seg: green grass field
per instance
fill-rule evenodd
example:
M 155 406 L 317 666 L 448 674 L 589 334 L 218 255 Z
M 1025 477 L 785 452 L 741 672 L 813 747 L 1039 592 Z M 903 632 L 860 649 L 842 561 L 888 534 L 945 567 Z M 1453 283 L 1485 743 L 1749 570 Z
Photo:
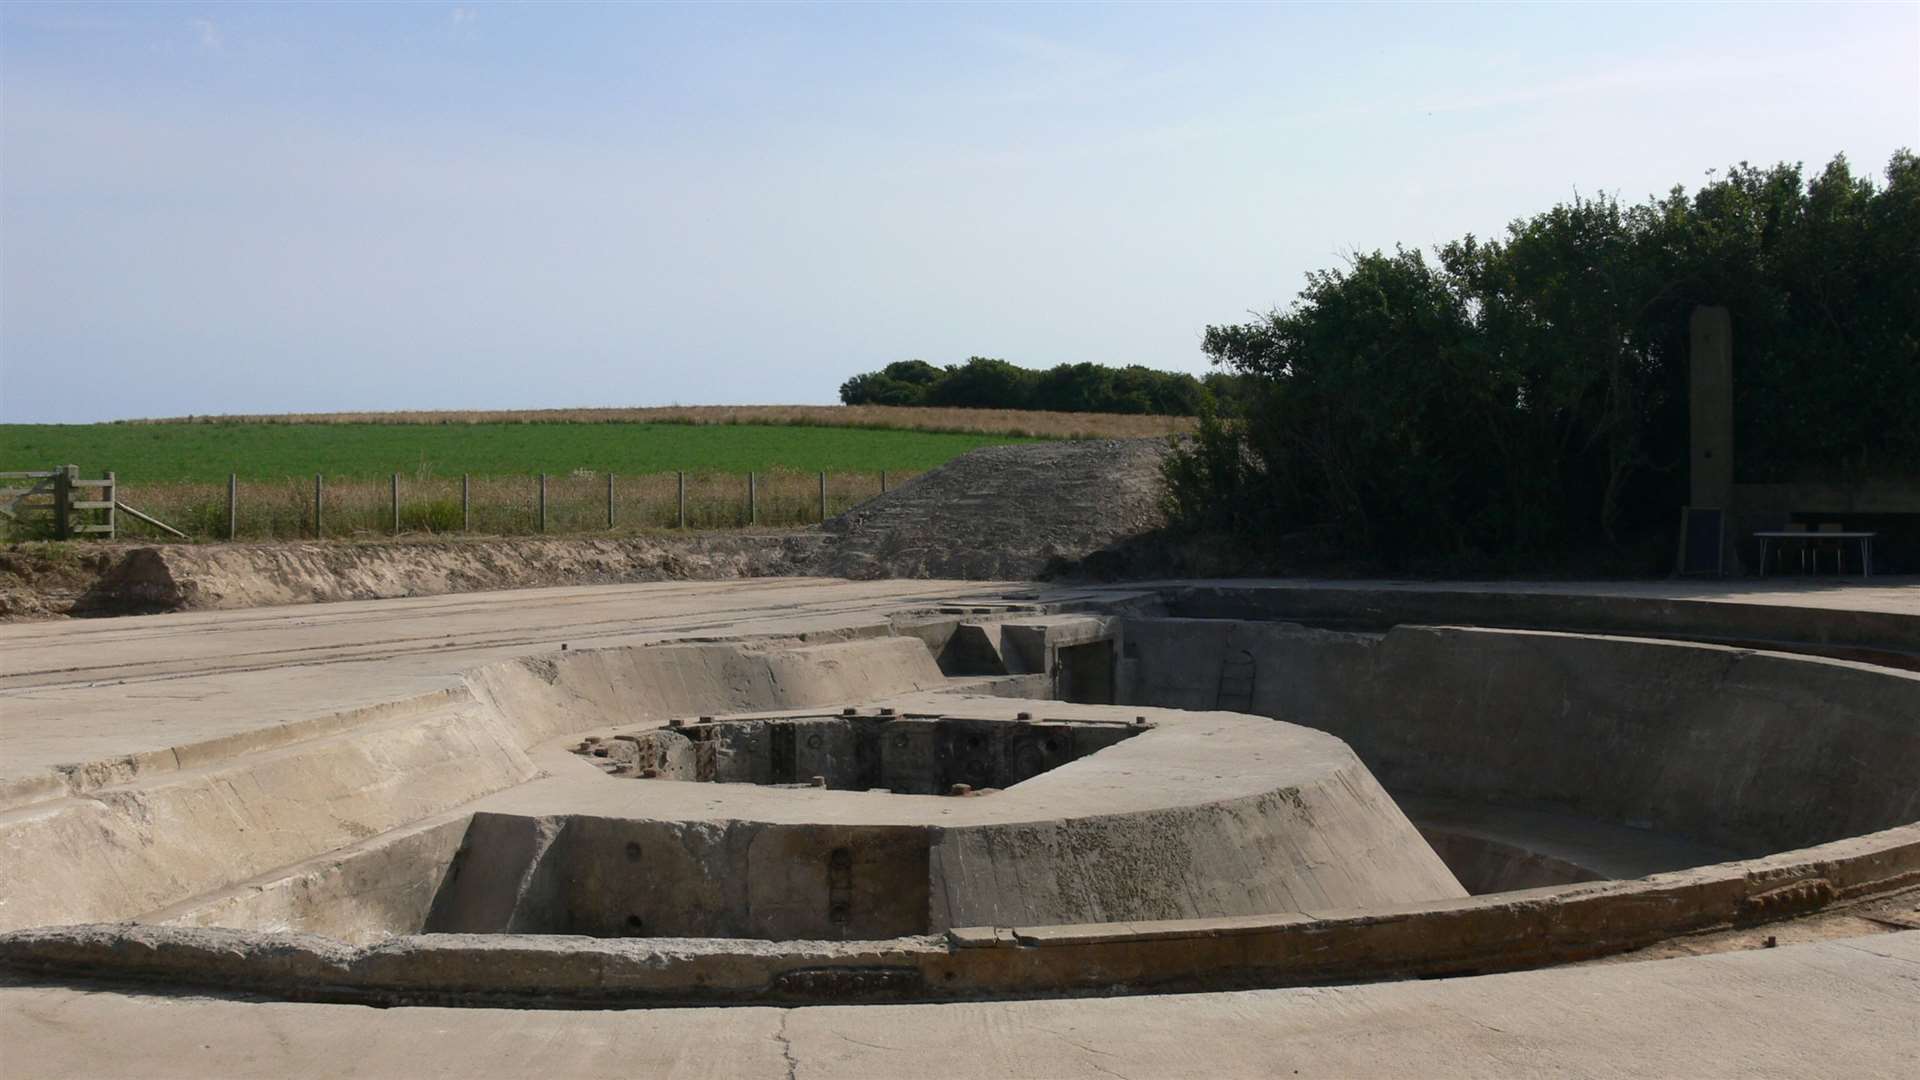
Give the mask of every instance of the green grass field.
M 373 479 L 397 472 L 409 477 L 501 476 L 588 470 L 633 475 L 682 471 L 705 473 L 924 471 L 976 447 L 1037 440 L 1005 435 L 833 427 L 596 423 L 405 424 L 196 424 L 0 425 L 0 471 L 36 469 L 75 463 L 89 476 L 111 468 L 127 484 L 212 483 L 236 472 L 242 480 L 267 481 L 325 473 L 330 478 Z

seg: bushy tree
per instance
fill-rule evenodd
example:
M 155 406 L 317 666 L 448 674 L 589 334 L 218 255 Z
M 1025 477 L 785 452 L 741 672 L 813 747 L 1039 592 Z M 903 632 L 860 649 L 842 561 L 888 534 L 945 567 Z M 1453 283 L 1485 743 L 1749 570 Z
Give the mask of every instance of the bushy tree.
M 929 404 L 951 407 L 1025 409 L 1030 407 L 1036 374 L 999 359 L 972 357 L 963 365 L 948 368 L 932 387 L 928 397 Z
M 1905 150 L 1893 157 L 1881 187 L 1853 175 L 1842 157 L 1808 181 L 1798 166 L 1736 167 L 1689 197 L 1681 189 L 1632 207 L 1610 198 L 1576 199 L 1515 223 L 1496 241 L 1467 237 L 1439 248 L 1433 262 L 1410 250 L 1360 256 L 1348 269 L 1313 273 L 1293 306 L 1247 324 L 1207 328 L 1204 348 L 1217 365 L 1239 377 L 1237 422 L 1211 422 L 1169 463 L 1176 522 L 1200 529 L 1233 528 L 1255 541 L 1310 527 L 1335 530 L 1350 551 L 1396 564 L 1416 550 L 1455 556 L 1529 557 L 1601 543 L 1657 549 L 1686 493 L 1688 320 L 1698 304 L 1726 305 L 1733 314 L 1737 479 L 1745 483 L 1817 476 L 1920 475 L 1920 164 Z M 1222 517 L 1214 505 L 1258 508 Z
M 842 384 L 840 394 L 843 404 L 925 405 L 931 388 L 942 376 L 941 369 L 919 359 L 891 363 L 880 371 L 858 375 Z
M 1158 371 L 1138 365 L 1116 368 L 1091 363 L 1063 364 L 1042 372 L 1021 368 L 997 358 L 973 357 L 964 364 L 938 368 L 917 360 L 891 364 L 880 371 L 856 376 L 840 386 L 841 401 L 847 404 L 926 405 L 972 408 L 1034 409 L 1068 412 L 1097 412 L 1195 416 L 1210 390 L 1190 374 Z M 1212 377 L 1222 388 L 1235 385 L 1233 377 L 1218 375 Z

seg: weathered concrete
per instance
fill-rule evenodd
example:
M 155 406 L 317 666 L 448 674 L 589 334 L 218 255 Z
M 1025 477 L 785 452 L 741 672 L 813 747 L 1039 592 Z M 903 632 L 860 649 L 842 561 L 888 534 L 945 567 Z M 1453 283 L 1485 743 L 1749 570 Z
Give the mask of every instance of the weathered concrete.
M 1738 579 L 1649 582 L 1406 582 L 1302 580 L 1240 580 L 1139 583 L 1129 588 L 1151 590 L 1141 612 L 1186 617 L 1291 621 L 1333 629 L 1379 631 L 1403 624 L 1457 625 L 1674 638 L 1774 648 L 1912 667 L 1920 664 L 1920 580 L 1877 577 L 1868 583 L 1855 579 Z
M 1028 588 L 1008 584 L 908 581 L 850 583 L 807 579 L 564 588 L 341 603 L 232 612 L 195 612 L 126 619 L 0 625 L 0 785 L 41 782 L 65 789 L 55 770 L 65 766 L 125 776 L 146 769 L 171 767 L 181 748 L 201 747 L 215 757 L 246 752 L 366 718 L 366 711 L 464 686 L 464 672 L 494 661 L 573 648 L 606 648 L 701 638 L 812 635 L 819 639 L 888 633 L 890 613 L 952 604 L 983 605 Z
M 1589 881 L 1628 879 L 1733 861 L 1739 856 L 1733 851 L 1642 828 L 1616 825 L 1581 816 L 1483 801 L 1399 792 L 1394 798 L 1470 893 L 1479 894 Z
M 790 587 L 792 583 L 531 594 L 375 605 L 236 615 L 186 629 L 167 617 L 44 641 L 0 633 L 0 751 L 9 800 L 0 827 L 29 839 L 50 814 L 118 815 L 111 868 L 86 863 L 84 827 L 59 842 L 82 854 L 71 886 L 103 898 L 112 872 L 148 865 L 146 919 L 180 925 L 315 926 L 334 938 L 120 926 L 18 932 L 0 944 L 12 968 L 383 1002 L 511 997 L 540 1003 L 958 997 L 1395 978 L 1534 966 L 1626 950 L 1694 931 L 1749 925 L 1873 897 L 1920 881 L 1920 828 L 1896 786 L 1912 761 L 1913 677 L 1867 665 L 1666 642 L 1408 626 L 1407 612 L 1478 605 L 1501 619 L 1650 625 L 1648 632 L 1894 653 L 1912 641 L 1915 590 L 1860 593 L 1877 612 L 1847 612 L 1845 593 L 1800 605 L 1653 594 L 1642 611 L 1630 589 L 1552 602 L 1557 590 L 1330 587 L 1285 592 L 1279 606 L 1318 608 L 1348 632 L 1292 631 L 1326 643 L 1333 667 L 1396 651 L 1410 659 L 1346 693 L 1301 662 L 1279 683 L 1256 648 L 1220 649 L 1202 676 L 1169 678 L 1133 629 L 1193 601 L 1202 591 L 981 589 L 895 584 Z M 533 822 L 529 851 L 559 835 L 539 823 L 568 816 L 604 822 L 617 857 L 634 814 L 634 789 L 714 786 L 613 780 L 556 744 L 564 735 L 657 723 L 675 713 L 803 709 L 866 702 L 901 709 L 1028 708 L 998 695 L 1049 677 L 1068 657 L 1025 655 L 1034 640 L 1045 650 L 1100 646 L 1120 690 L 1135 682 L 1258 702 L 1289 695 L 1404 779 L 1456 799 L 1543 801 L 1588 820 L 1559 833 L 1495 804 L 1469 825 L 1477 839 L 1513 843 L 1519 854 L 1487 875 L 1511 881 L 1528 858 L 1555 874 L 1625 874 L 1706 857 L 1716 843 L 1751 853 L 1892 824 L 1881 832 L 1735 863 L 1489 896 L 1193 918 L 1120 917 L 1064 926 L 1018 907 L 957 921 L 951 933 L 860 942 L 431 935 L 345 944 L 372 922 L 431 921 L 433 900 L 476 813 Z M 1220 777 L 1278 772 L 1229 749 L 1233 769 L 1170 769 L 1142 760 L 1104 786 L 1057 785 L 1045 818 L 1018 813 L 1020 796 L 1146 740 L 1140 738 L 984 799 L 929 801 L 980 807 L 982 827 L 1017 829 L 1110 809 L 1121 797 L 1219 799 Z M 914 627 L 937 639 L 944 617 L 978 624 L 1002 667 L 1035 668 L 960 696 Z M 1669 794 L 1647 785 L 1593 793 L 1579 761 L 1643 758 L 1670 778 L 1715 776 L 1711 747 L 1689 745 L 1686 731 L 1742 747 L 1724 781 Z M 873 795 L 746 789 L 737 796 L 764 823 L 832 816 L 874 825 Z M 1146 833 L 1108 852 L 1071 842 L 992 844 L 990 856 L 1033 854 L 1016 895 L 1037 875 L 1155 850 Z M 0 890 L 0 901 L 52 905 L 54 893 L 21 873 Z M 191 850 L 197 837 L 235 846 L 238 865 L 222 870 Z M 1065 607 L 1098 634 L 1077 646 L 1049 627 Z M 1271 618 L 1279 590 L 1230 597 Z M 1048 716 L 1102 716 L 1109 710 L 1050 702 Z M 1699 663 L 1718 681 L 1712 694 L 1685 691 Z M 1543 771 L 1514 777 L 1527 752 L 1550 755 Z M 445 767 L 493 754 L 505 772 Z M 1247 844 L 1227 838 L 1205 860 L 1221 864 Z M 311 753 L 322 776 L 298 777 L 288 764 Z M 8 861 L 41 856 L 45 841 L 5 850 Z M 740 634 L 753 640 L 660 645 L 661 641 Z M 1217 1056 L 1194 1056 L 1195 1072 L 1228 1073 Z M 260 838 L 218 824 L 230 807 Z M 1227 678 L 1218 661 L 1236 650 L 1248 656 Z M 752 614 L 736 627 L 723 609 L 734 602 Z M 1433 711 L 1447 723 L 1389 723 Z M 299 829 L 279 829 L 272 814 L 299 815 Z M 1642 850 L 1634 826 L 1660 826 Z M 1087 620 L 1103 606 L 1133 618 Z M 1008 623 L 1033 625 L 1026 644 Z
M 1485 1076 L 1706 1077 L 1906 1076 L 1920 1048 L 1920 931 L 1713 956 L 1436 981 L 1162 996 L 918 1005 L 593 1012 L 418 1008 L 371 1009 L 341 1005 L 266 1003 L 17 985 L 0 987 L 0 1076 L 13 1077 L 153 1078 L 258 1075 L 316 1077 L 770 1077 L 1058 1077 Z
M 1234 707 L 1332 732 L 1346 740 L 1390 790 L 1522 805 L 1539 804 L 1606 821 L 1675 834 L 1745 854 L 1782 850 L 1920 820 L 1920 673 L 1848 662 L 1673 641 L 1462 627 L 1401 626 L 1384 634 L 1335 632 L 1266 621 L 1138 619 L 1125 628 L 1134 674 L 1129 700 L 1179 708 Z M 1230 704 L 1220 699 L 1227 659 L 1244 656 L 1248 695 Z
M 428 695 L 419 706 L 308 739 L 248 752 L 208 755 L 206 765 L 137 768 L 125 776 L 107 769 L 105 783 L 94 783 L 89 768 L 65 773 L 69 791 L 48 798 L 35 791 L 0 816 L 0 928 L 127 917 L 420 820 L 539 775 L 525 750 L 559 733 L 602 724 L 611 716 L 663 719 L 669 712 L 836 704 L 843 699 L 924 688 L 942 680 L 923 648 L 908 638 L 872 638 L 812 645 L 692 645 L 618 648 L 494 662 L 465 675 L 470 689 Z
M 184 986 L 241 988 L 268 996 L 387 1004 L 508 1002 L 532 1006 L 792 1000 L 914 1000 L 1136 989 L 1189 990 L 1241 985 L 1285 985 L 1512 970 L 1592 958 L 1644 947 L 1684 934 L 1790 918 L 1920 884 L 1920 824 L 1798 852 L 1623 882 L 1601 882 L 1413 904 L 1216 918 L 955 928 L 945 936 L 842 942 L 815 940 L 771 942 L 740 938 L 595 938 L 546 934 L 438 934 L 398 937 L 357 949 L 318 935 L 111 925 L 39 928 L 0 935 L 0 970 L 69 978 L 107 978 Z M 522 862 L 503 867 L 509 880 L 525 876 Z M 552 834 L 538 827 L 528 835 L 536 847 Z
M 887 937 L 972 925 L 1023 925 L 1188 918 L 1391 905 L 1465 895 L 1381 788 L 1338 741 L 1306 729 L 1227 714 L 1148 711 L 1148 730 L 986 797 L 960 798 L 663 780 L 617 782 L 586 767 L 591 759 L 555 762 L 555 775 L 477 802 L 472 859 L 486 875 L 456 882 L 447 917 L 428 929 L 458 931 L 525 930 L 619 936 L 739 936 L 773 938 Z M 944 715 L 1019 726 L 1008 714 L 1027 708 L 1045 720 L 1053 703 L 961 697 Z M 846 912 L 835 924 L 828 865 L 838 851 L 848 859 Z M 1132 712 L 1084 707 L 1077 712 L 1118 720 Z

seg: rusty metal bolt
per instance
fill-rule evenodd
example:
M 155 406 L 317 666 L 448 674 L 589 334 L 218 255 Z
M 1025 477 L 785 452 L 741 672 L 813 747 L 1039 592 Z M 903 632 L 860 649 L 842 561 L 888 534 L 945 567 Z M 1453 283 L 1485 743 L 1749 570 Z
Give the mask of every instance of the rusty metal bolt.
M 1031 712 L 1021 711 L 1016 714 L 1016 720 L 1023 721 L 1028 721 L 1032 720 L 1033 716 Z
M 560 644 L 560 651 L 568 651 L 568 644 L 564 642 Z
M 704 724 L 713 722 L 714 717 L 710 715 L 702 715 L 698 717 L 698 722 Z
M 651 779 L 659 777 L 659 769 L 650 767 L 641 770 L 640 774 L 641 778 Z
M 668 727 L 677 729 L 685 727 L 685 718 L 675 717 L 669 720 Z
M 841 715 L 846 716 L 852 716 L 857 715 L 858 710 L 854 707 L 844 707 L 841 711 Z
M 884 707 L 879 710 L 879 715 L 886 717 L 891 717 L 896 715 L 896 710 L 891 707 Z
M 969 784 L 957 783 L 950 786 L 949 795 L 955 797 L 963 797 L 971 794 L 972 788 Z
M 1136 716 L 1133 722 L 1135 726 L 1146 726 L 1148 722 L 1147 717 L 1143 715 L 1139 716 Z
M 811 786 L 817 788 L 824 788 L 828 785 L 825 776 L 816 775 L 811 777 L 810 782 Z

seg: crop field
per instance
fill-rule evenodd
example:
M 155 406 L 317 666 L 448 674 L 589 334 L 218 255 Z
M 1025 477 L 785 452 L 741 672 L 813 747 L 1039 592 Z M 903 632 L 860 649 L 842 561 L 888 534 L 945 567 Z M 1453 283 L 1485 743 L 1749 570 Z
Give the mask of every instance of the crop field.
M 324 474 L 330 479 L 376 479 L 398 472 L 411 477 L 495 476 L 569 473 L 575 470 L 637 474 L 683 471 L 707 473 L 923 471 L 979 446 L 1025 440 L 1016 436 L 839 427 L 598 423 L 356 424 L 240 423 L 53 425 L 0 425 L 0 469 L 44 468 L 73 463 L 90 475 L 111 468 L 126 485 L 193 482 L 224 484 L 230 472 L 244 480 L 267 481 Z
M 1144 436 L 1181 428 L 1176 418 L 873 407 L 706 407 L 693 409 L 545 411 L 516 413 L 418 413 L 194 418 L 85 425 L 0 425 L 0 470 L 44 469 L 74 463 L 86 477 L 115 472 L 121 500 L 198 539 L 281 539 L 431 533 L 501 535 L 672 528 L 792 527 L 822 520 L 820 474 L 826 474 L 825 516 L 832 516 L 976 447 L 1075 435 Z M 158 531 L 121 514 L 120 527 L 130 537 L 161 538 Z M 5 523 L 10 538 L 32 537 L 42 525 Z M 1062 416 L 1092 430 L 1067 431 Z M 959 428 L 953 414 L 979 427 Z M 236 484 L 229 507 L 229 474 Z
M 913 430 L 789 425 L 542 422 L 422 423 L 293 423 L 221 422 L 0 426 L 0 469 L 26 470 L 75 463 L 87 477 L 114 470 L 123 501 L 198 539 L 280 539 L 428 533 L 526 534 L 663 528 L 681 525 L 680 473 L 686 488 L 684 523 L 688 528 L 788 527 L 821 521 L 820 473 L 827 474 L 826 515 L 831 516 L 969 450 L 1027 437 Z M 35 538 L 51 526 L 39 520 L 3 524 L 10 539 Z M 158 531 L 121 514 L 120 527 L 129 537 L 162 538 Z M 236 476 L 233 508 L 229 509 L 228 474 Z M 322 477 L 319 511 L 315 506 L 315 476 Z

